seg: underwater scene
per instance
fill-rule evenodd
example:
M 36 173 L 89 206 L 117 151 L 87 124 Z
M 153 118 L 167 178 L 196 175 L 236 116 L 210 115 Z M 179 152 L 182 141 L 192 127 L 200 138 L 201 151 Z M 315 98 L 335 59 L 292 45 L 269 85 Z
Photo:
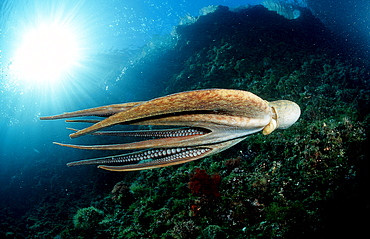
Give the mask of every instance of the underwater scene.
M 211 0 L 136 0 L 128 1 L 106 0 L 79 1 L 65 0 L 1 0 L 0 5 L 0 123 L 2 135 L 0 147 L 0 238 L 174 238 L 178 239 L 249 238 L 361 238 L 368 233 L 370 202 L 368 195 L 370 176 L 370 2 L 366 0 Z

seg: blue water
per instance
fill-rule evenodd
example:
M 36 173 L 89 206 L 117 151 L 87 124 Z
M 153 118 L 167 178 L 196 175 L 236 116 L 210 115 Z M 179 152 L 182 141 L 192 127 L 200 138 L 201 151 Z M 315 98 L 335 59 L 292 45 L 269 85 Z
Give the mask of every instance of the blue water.
M 258 4 L 262 2 L 257 0 L 183 0 L 176 1 L 150 0 L 132 0 L 128 1 L 106 0 L 79 1 L 15 0 L 1 0 L 0 37 L 0 65 L 1 69 L 0 86 L 0 182 L 4 185 L 0 189 L 0 207 L 12 207 L 13 202 L 27 201 L 27 205 L 17 208 L 16 212 L 21 216 L 34 205 L 38 204 L 44 193 L 56 188 L 67 198 L 70 186 L 78 183 L 93 188 L 89 183 L 91 177 L 102 178 L 108 173 L 92 168 L 79 169 L 66 168 L 65 163 L 78 159 L 100 154 L 96 152 L 83 152 L 53 145 L 52 142 L 70 142 L 66 125 L 62 120 L 53 122 L 40 121 L 38 117 L 86 108 L 122 102 L 144 100 L 159 96 L 165 87 L 159 78 L 157 81 L 149 81 L 139 75 L 135 79 L 115 80 L 144 53 L 150 54 L 152 42 L 165 46 L 173 44 L 170 37 L 174 27 L 187 16 L 198 16 L 200 9 L 209 5 L 222 5 L 232 7 L 249 4 Z M 73 26 L 81 45 L 81 59 L 68 74 L 64 75 L 58 83 L 39 83 L 20 79 L 12 70 L 15 55 L 22 42 L 25 32 L 43 23 L 55 20 Z M 316 14 L 330 27 L 344 38 L 362 47 L 364 55 L 368 54 L 370 39 L 370 1 L 331 1 L 316 1 L 288 1 L 312 7 Z M 162 62 L 157 62 L 151 68 L 156 72 Z M 73 143 L 79 143 L 77 138 Z

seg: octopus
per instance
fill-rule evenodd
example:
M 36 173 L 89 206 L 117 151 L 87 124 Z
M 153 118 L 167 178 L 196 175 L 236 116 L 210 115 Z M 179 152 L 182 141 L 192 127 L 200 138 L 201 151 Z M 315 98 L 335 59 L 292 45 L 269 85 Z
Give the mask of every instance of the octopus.
M 97 119 L 85 119 L 65 120 L 69 122 L 81 122 L 93 124 L 80 130 L 70 129 L 74 131 L 69 137 L 73 139 L 87 134 L 96 135 L 130 137 L 141 137 L 145 139 L 127 143 L 100 145 L 80 145 L 68 144 L 53 142 L 58 145 L 79 149 L 102 150 L 131 150 L 125 154 L 76 161 L 68 163 L 67 166 L 85 165 L 97 164 L 99 168 L 111 171 L 132 171 L 157 168 L 181 164 L 192 161 L 224 151 L 245 139 L 249 135 L 261 131 L 265 136 L 271 133 L 276 129 L 286 129 L 295 123 L 301 115 L 300 107 L 294 102 L 287 100 L 280 100 L 269 102 L 252 93 L 247 91 L 228 89 L 204 89 L 177 93 L 147 101 L 109 105 L 39 118 L 43 120 L 51 120 L 90 116 L 105 117 Z M 129 131 L 115 130 L 101 130 L 114 125 L 137 125 L 137 128 L 150 127 L 150 129 Z

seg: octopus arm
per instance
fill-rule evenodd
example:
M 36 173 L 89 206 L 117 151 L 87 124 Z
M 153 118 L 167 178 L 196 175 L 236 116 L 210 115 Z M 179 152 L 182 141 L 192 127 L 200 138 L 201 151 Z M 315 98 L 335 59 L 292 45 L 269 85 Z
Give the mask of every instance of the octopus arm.
M 98 168 L 99 168 L 111 171 L 132 171 L 165 167 L 185 163 L 218 153 L 229 148 L 243 140 L 245 138 L 241 138 L 216 144 L 193 147 L 182 147 L 158 149 L 152 149 L 146 150 L 125 154 L 100 158 L 83 160 L 68 163 L 67 166 L 70 166 L 98 164 L 125 163 L 144 161 L 142 163 L 125 165 L 121 166 L 99 165 Z
M 113 125 L 125 123 L 132 121 L 137 121 L 145 118 L 172 114 L 172 113 L 205 111 L 225 115 L 248 117 L 252 118 L 264 116 L 270 113 L 271 110 L 267 102 L 263 100 L 259 97 L 249 92 L 237 90 L 217 89 L 211 89 L 205 90 L 184 92 L 158 98 L 136 105 L 124 111 L 115 114 L 91 126 L 70 135 L 71 138 L 75 138 L 101 129 Z

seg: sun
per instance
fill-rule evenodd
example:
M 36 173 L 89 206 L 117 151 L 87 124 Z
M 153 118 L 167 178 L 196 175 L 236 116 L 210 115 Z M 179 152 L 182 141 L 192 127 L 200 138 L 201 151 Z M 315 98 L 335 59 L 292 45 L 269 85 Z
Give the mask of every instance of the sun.
M 81 56 L 79 43 L 75 33 L 67 27 L 57 23 L 44 23 L 24 33 L 21 44 L 19 45 L 12 62 L 12 70 L 19 80 L 23 81 L 25 83 L 41 85 L 48 84 L 52 84 L 56 83 L 77 66 Z

